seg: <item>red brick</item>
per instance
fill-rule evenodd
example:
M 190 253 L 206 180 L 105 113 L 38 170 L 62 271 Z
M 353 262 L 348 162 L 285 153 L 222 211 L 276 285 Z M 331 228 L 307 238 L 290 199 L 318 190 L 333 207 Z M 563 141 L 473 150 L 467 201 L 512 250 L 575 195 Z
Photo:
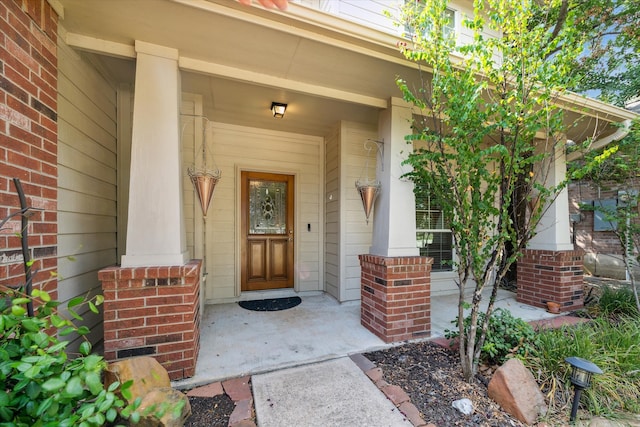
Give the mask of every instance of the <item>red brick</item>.
M 250 376 L 238 378 L 228 380 L 223 382 L 222 385 L 226 393 L 230 396 L 232 400 L 237 401 L 248 399 L 252 398 L 250 386 L 249 387 Z

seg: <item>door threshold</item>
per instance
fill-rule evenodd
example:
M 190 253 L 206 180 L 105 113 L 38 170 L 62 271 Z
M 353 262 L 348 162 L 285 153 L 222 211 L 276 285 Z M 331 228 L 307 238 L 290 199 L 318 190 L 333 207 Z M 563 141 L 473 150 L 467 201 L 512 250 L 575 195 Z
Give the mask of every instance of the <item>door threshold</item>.
M 320 295 L 324 293 L 321 291 L 314 291 L 298 292 L 291 288 L 287 288 L 285 289 L 262 290 L 252 291 L 243 291 L 239 297 L 238 297 L 237 301 L 245 301 L 262 299 L 273 298 L 283 298 L 297 296 L 303 297 L 306 296 L 311 296 Z

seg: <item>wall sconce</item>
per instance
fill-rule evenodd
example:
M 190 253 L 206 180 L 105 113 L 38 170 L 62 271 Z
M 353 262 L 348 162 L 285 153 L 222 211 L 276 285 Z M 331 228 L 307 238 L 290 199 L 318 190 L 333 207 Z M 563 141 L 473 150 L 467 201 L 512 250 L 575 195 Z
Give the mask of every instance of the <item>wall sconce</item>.
M 283 118 L 286 111 L 287 105 L 287 104 L 282 103 L 272 102 L 271 106 L 271 110 L 274 118 Z
M 592 374 L 602 374 L 603 372 L 598 366 L 587 360 L 577 357 L 569 357 L 564 360 L 571 365 L 572 370 L 570 379 L 574 387 L 575 391 L 570 418 L 570 422 L 574 421 L 576 416 L 580 397 L 582 390 L 589 388 L 591 384 Z

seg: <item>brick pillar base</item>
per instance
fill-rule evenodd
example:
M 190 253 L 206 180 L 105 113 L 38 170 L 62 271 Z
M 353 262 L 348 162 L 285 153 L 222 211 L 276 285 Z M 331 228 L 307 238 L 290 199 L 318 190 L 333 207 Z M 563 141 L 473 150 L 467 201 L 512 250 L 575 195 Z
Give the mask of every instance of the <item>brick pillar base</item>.
M 110 267 L 99 271 L 99 279 L 102 283 L 104 298 L 104 357 L 108 362 L 134 356 L 148 355 L 157 359 L 167 370 L 171 379 L 176 380 L 194 376 L 199 347 L 200 287 L 201 260 L 193 260 L 184 266 L 158 267 L 132 267 L 128 268 Z
M 361 324 L 384 341 L 389 343 L 430 336 L 430 277 L 432 258 L 422 257 L 384 257 L 366 254 L 359 256 L 361 268 Z
M 553 301 L 559 303 L 563 312 L 575 310 L 583 307 L 583 250 L 561 251 L 540 250 L 526 249 L 517 263 L 517 301 L 537 307 L 546 308 L 546 301 Z

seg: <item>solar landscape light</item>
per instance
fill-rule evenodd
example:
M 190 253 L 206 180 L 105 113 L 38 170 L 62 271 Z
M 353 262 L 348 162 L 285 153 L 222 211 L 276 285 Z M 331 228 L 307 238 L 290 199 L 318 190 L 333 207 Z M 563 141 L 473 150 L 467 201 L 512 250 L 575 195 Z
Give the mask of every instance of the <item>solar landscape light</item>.
M 593 374 L 602 374 L 603 372 L 600 368 L 593 363 L 580 357 L 568 357 L 564 360 L 571 365 L 572 370 L 570 379 L 574 387 L 575 391 L 570 417 L 570 421 L 573 422 L 576 416 L 580 397 L 582 390 L 586 389 L 590 387 Z

